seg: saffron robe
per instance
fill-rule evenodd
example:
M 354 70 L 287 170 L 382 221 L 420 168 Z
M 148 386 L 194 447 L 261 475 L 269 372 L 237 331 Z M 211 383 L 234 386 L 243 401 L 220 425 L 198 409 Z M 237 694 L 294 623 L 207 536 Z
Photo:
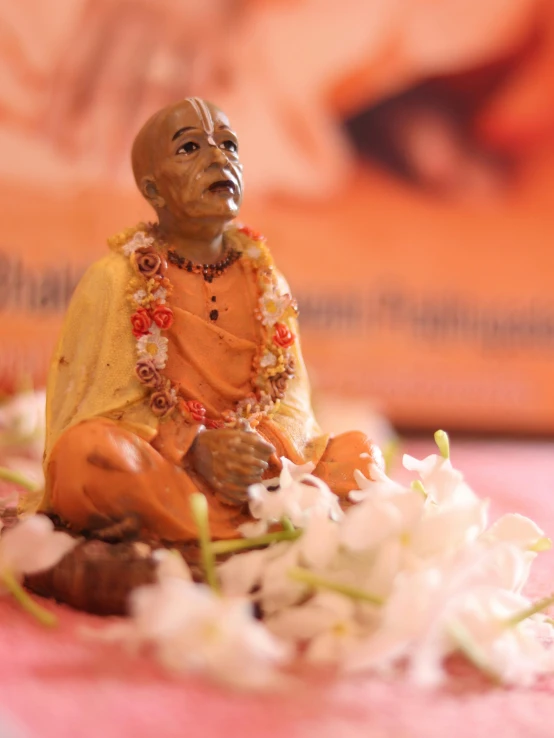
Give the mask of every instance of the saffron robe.
M 237 537 L 237 526 L 249 519 L 247 507 L 232 507 L 221 502 L 191 466 L 187 453 L 202 426 L 175 413 L 162 421 L 149 408 L 148 391 L 135 376 L 136 340 L 131 331 L 129 286 L 135 274 L 127 256 L 116 250 L 89 268 L 74 294 L 52 364 L 47 389 L 47 433 L 45 457 L 46 490 L 41 509 L 57 512 L 74 530 L 84 530 L 115 522 L 130 514 L 137 515 L 143 536 L 168 541 L 185 541 L 198 537 L 191 517 L 189 496 L 199 490 L 208 496 L 211 530 L 215 538 Z M 256 312 L 259 296 L 255 270 L 250 259 L 242 258 L 210 283 L 169 263 L 166 273 L 174 287 L 169 302 L 175 318 L 168 332 L 168 360 L 163 374 L 179 386 L 183 398 L 202 402 L 209 417 L 216 417 L 252 392 L 252 362 L 263 336 Z M 296 320 L 288 322 L 296 336 L 293 348 L 296 372 L 276 413 L 262 421 L 255 431 L 276 447 L 276 454 L 298 463 L 315 462 L 315 472 L 343 499 L 356 485 L 352 475 L 356 468 L 368 475 L 369 465 L 379 454 L 363 433 L 355 432 L 332 438 L 320 430 L 311 409 L 309 381 L 301 353 Z M 252 244 L 249 238 L 232 229 L 245 248 Z M 279 276 L 279 291 L 288 292 L 286 282 Z M 209 317 L 217 309 L 217 320 Z

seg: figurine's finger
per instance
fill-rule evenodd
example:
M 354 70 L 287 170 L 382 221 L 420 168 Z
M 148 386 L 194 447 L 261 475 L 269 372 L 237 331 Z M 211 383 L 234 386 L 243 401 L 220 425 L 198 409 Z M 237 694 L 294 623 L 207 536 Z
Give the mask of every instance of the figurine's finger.
M 229 484 L 226 484 L 216 492 L 217 497 L 228 504 L 237 505 L 243 505 L 247 500 L 247 491 L 241 487 Z
M 244 442 L 234 447 L 234 452 L 252 456 L 266 462 L 272 454 L 275 453 L 275 448 L 261 439 L 254 437 L 248 442 Z
M 223 477 L 223 488 L 228 483 L 246 490 L 251 485 L 261 481 L 261 477 L 259 474 L 251 475 L 243 473 L 236 473 L 232 474 L 228 472 Z
M 247 456 L 230 458 L 226 460 L 225 465 L 230 472 L 237 472 L 241 474 L 253 474 L 257 473 L 261 475 L 268 468 L 268 462 L 250 455 Z
M 251 434 L 247 440 L 247 442 L 251 447 L 264 454 L 270 455 L 276 451 L 275 447 L 270 443 L 261 438 L 259 435 Z

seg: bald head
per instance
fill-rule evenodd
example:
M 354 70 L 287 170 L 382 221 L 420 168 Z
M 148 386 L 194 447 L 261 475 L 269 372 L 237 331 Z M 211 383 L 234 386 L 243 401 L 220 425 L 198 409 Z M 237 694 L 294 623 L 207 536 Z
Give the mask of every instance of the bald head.
M 218 126 L 230 128 L 227 116 L 216 106 L 199 98 L 186 98 L 186 99 L 165 107 L 158 111 L 149 118 L 139 131 L 134 141 L 131 154 L 133 173 L 137 184 L 141 189 L 141 182 L 145 176 L 153 175 L 160 148 L 166 148 L 168 142 L 176 139 L 180 130 L 188 128 L 192 129 L 198 128 L 204 131 L 212 140 L 217 120 Z
M 227 116 L 216 106 L 199 98 L 187 98 L 157 112 L 146 122 L 137 135 L 132 148 L 132 164 L 134 176 L 140 191 L 161 216 L 162 210 L 165 218 L 170 211 L 174 219 L 197 217 L 214 217 L 228 220 L 236 215 L 242 199 L 242 167 L 239 160 L 237 135 L 232 131 Z

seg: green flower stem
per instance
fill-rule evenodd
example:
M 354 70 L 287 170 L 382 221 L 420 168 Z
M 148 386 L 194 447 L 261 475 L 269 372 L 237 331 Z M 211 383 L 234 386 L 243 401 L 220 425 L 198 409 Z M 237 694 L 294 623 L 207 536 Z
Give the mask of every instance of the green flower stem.
M 344 595 L 352 599 L 367 602 L 381 607 L 384 603 L 384 599 L 366 591 L 356 587 L 331 580 L 314 574 L 308 570 L 298 567 L 289 570 L 288 575 L 293 580 L 307 584 L 312 587 L 318 589 L 323 589 L 336 592 Z
M 283 517 L 281 521 L 282 526 L 285 531 L 291 532 L 295 530 L 295 528 L 291 521 L 288 517 Z
M 383 458 L 385 466 L 385 474 L 390 475 L 394 465 L 396 459 L 399 454 L 400 450 L 400 441 L 397 439 L 393 439 L 384 445 L 382 450 Z
M 52 613 L 41 606 L 33 599 L 30 596 L 17 580 L 11 571 L 5 569 L 0 576 L 0 579 L 2 583 L 23 609 L 37 619 L 43 625 L 47 627 L 55 627 L 58 623 L 57 617 Z
M 266 534 L 250 538 L 222 540 L 211 543 L 210 549 L 214 556 L 264 547 L 276 542 L 287 541 L 293 541 L 299 538 L 302 534 L 302 530 L 296 529 L 291 531 L 285 530 Z
M 548 596 L 538 600 L 529 607 L 523 610 L 519 613 L 507 619 L 505 622 L 506 627 L 513 627 L 517 625 L 533 615 L 541 612 L 554 603 L 554 593 Z
M 21 472 L 15 471 L 4 467 L 0 467 L 0 480 L 10 482 L 19 486 L 30 492 L 34 492 L 39 489 L 39 485 L 25 477 Z
M 441 455 L 445 459 L 450 459 L 450 450 L 449 439 L 448 435 L 445 431 L 441 430 L 437 430 L 434 435 L 434 439 L 437 446 Z
M 455 621 L 450 624 L 448 628 L 450 635 L 456 643 L 461 653 L 495 685 L 500 685 L 502 682 L 501 675 L 489 666 L 486 656 L 472 639 L 468 632 L 461 623 Z
M 418 492 L 423 495 L 424 498 L 427 498 L 428 494 L 423 484 L 420 480 L 416 480 L 411 483 L 411 487 L 414 491 Z
M 212 548 L 209 525 L 208 510 L 208 505 L 206 497 L 200 493 L 196 493 L 191 496 L 191 506 L 193 517 L 197 527 L 201 553 L 201 559 L 204 571 L 206 581 L 214 592 L 219 593 L 220 589 L 217 577 L 215 563 L 215 557 Z
M 540 537 L 537 541 L 528 548 L 528 550 L 534 552 L 538 553 L 546 551 L 552 549 L 552 540 L 545 536 Z

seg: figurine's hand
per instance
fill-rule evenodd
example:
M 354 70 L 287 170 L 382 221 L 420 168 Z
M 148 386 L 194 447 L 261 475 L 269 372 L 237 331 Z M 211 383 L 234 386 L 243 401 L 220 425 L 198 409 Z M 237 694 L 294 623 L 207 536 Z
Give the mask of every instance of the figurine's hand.
M 218 497 L 227 504 L 240 505 L 246 501 L 248 487 L 252 484 L 259 482 L 268 466 L 268 460 L 275 451 L 274 447 L 263 440 L 256 433 L 233 429 L 215 429 L 202 432 L 197 437 L 189 453 L 190 458 L 195 469 L 215 491 Z

